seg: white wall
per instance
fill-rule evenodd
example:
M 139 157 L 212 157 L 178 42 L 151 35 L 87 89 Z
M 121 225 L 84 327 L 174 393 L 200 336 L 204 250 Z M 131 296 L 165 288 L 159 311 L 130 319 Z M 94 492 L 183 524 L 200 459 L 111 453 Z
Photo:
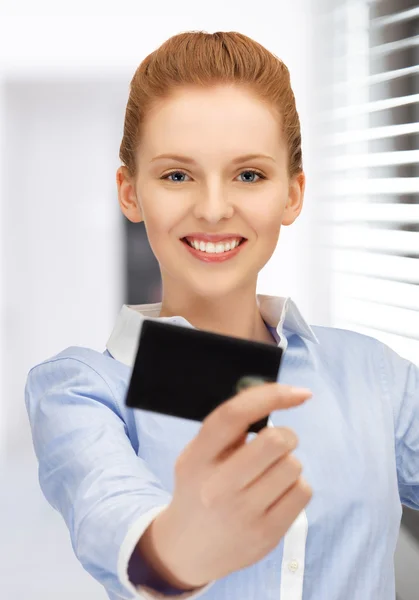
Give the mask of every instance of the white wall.
M 1 338 L 3 346 L 3 413 L 6 424 L 7 445 L 22 450 L 22 433 L 27 420 L 22 399 L 22 385 L 27 371 L 31 366 L 71 345 L 85 345 L 102 351 L 121 300 L 121 240 L 122 218 L 116 202 L 114 175 L 117 163 L 115 150 L 119 133 L 115 116 L 116 105 L 113 82 L 106 83 L 36 78 L 31 81 L 18 77 L 4 81 L 4 107 L 5 113 L 4 138 L 7 150 L 2 156 L 5 174 L 2 197 L 3 231 L 3 308 L 4 328 Z

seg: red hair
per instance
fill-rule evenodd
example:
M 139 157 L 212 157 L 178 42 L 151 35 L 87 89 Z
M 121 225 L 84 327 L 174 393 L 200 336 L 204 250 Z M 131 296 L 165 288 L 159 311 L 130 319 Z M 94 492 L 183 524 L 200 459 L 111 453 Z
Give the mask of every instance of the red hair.
M 302 159 L 300 121 L 296 108 L 294 93 L 291 87 L 289 70 L 283 62 L 260 44 L 245 35 L 235 32 L 217 32 L 212 34 L 199 31 L 192 31 L 178 34 L 170 38 L 142 61 L 131 80 L 129 97 L 126 109 L 123 135 L 119 156 L 131 176 L 135 177 L 137 173 L 136 152 L 141 136 L 141 126 L 150 108 L 159 100 L 169 97 L 171 92 L 178 88 L 192 85 L 201 87 L 222 84 L 230 84 L 241 85 L 274 108 L 277 113 L 288 152 L 288 174 L 292 177 L 302 171 Z

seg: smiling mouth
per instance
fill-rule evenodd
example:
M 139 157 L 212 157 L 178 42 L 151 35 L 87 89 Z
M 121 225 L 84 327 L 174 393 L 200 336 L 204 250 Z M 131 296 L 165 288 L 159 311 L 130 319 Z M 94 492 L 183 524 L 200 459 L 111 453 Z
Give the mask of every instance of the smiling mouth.
M 199 261 L 206 264 L 219 264 L 229 262 L 235 258 L 237 254 L 242 252 L 242 249 L 248 242 L 247 238 L 238 238 L 232 239 L 224 244 L 219 242 L 207 244 L 203 242 L 203 250 L 201 250 L 200 241 L 198 245 L 198 240 L 191 240 L 183 237 L 180 241 L 181 241 L 188 252 Z M 194 241 L 198 247 L 198 248 L 193 245 Z
M 244 243 L 247 239 L 243 237 L 230 240 L 226 242 L 206 242 L 197 240 L 189 239 L 185 237 L 180 240 L 190 247 L 198 252 L 202 252 L 203 254 L 214 255 L 224 254 L 232 251 Z

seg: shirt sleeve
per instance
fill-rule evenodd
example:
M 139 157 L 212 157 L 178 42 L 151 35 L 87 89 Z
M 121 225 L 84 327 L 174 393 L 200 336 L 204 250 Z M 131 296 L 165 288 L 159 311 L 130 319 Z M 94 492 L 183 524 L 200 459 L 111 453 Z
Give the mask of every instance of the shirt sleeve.
M 389 394 L 393 405 L 395 422 L 395 445 L 399 491 L 401 503 L 413 509 L 419 510 L 419 367 L 415 364 L 399 355 L 383 343 L 384 364 L 383 375 L 386 388 Z
M 25 389 L 25 401 L 31 428 L 34 447 L 39 464 L 39 482 L 46 499 L 63 517 L 69 530 L 73 550 L 84 568 L 109 592 L 122 599 L 140 598 L 145 600 L 157 598 L 197 598 L 212 584 L 191 592 L 178 591 L 157 585 L 143 564 L 144 585 L 132 582 L 128 574 L 130 559 L 138 540 L 152 521 L 171 501 L 171 496 L 141 458 L 136 453 L 130 441 L 126 423 L 110 387 L 103 377 L 92 367 L 77 358 L 64 357 L 53 359 L 35 367 L 29 372 Z

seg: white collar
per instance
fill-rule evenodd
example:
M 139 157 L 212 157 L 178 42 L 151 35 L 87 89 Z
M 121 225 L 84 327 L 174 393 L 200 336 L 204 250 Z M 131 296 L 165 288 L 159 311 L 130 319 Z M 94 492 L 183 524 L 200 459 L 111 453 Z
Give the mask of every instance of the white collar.
M 135 360 L 142 323 L 145 319 L 158 319 L 180 325 L 193 327 L 187 320 L 180 316 L 166 317 L 159 317 L 161 309 L 161 303 L 139 305 L 123 305 L 106 346 L 110 354 L 117 360 L 129 366 L 133 366 Z M 267 325 L 275 328 L 278 335 L 278 344 L 285 351 L 288 343 L 283 329 L 287 330 L 292 334 L 296 334 L 318 345 L 318 339 L 310 326 L 304 318 L 293 300 L 289 297 L 280 297 L 257 294 L 257 300 L 260 312 Z

